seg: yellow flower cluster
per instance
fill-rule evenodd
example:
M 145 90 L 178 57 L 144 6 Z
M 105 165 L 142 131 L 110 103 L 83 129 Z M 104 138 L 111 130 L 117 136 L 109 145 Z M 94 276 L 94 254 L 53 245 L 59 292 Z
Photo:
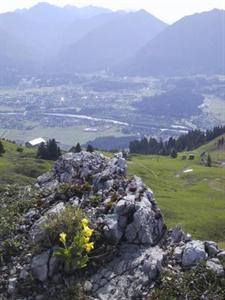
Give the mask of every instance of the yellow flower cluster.
M 61 232 L 59 236 L 60 238 L 59 237 L 60 243 L 61 241 L 64 246 L 66 244 L 66 240 L 67 234 L 63 232 L 62 233 Z
M 83 227 L 82 233 L 85 239 L 85 244 L 84 246 L 87 253 L 88 253 L 92 250 L 94 249 L 94 244 L 93 242 L 89 242 L 91 237 L 93 233 L 93 230 L 88 226 L 89 222 L 85 217 L 81 222 Z

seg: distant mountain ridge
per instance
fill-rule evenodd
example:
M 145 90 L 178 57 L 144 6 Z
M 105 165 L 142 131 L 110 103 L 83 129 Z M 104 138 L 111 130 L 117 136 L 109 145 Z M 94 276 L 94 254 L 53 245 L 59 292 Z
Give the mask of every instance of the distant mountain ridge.
M 91 31 L 76 43 L 68 48 L 62 55 L 62 59 L 66 67 L 74 70 L 83 72 L 96 71 L 104 69 L 109 69 L 115 65 L 130 57 L 136 53 L 136 51 L 146 44 L 150 40 L 167 27 L 167 25 L 144 10 L 139 10 L 141 11 L 118 15 L 107 22 Z
M 124 73 L 139 75 L 160 75 L 198 73 L 221 73 L 225 74 L 225 11 L 215 9 L 211 11 L 185 17 L 174 24 L 168 27 L 155 38 L 148 43 L 130 60 L 123 64 L 123 69 Z
M 0 40 L 1 44 L 0 59 L 1 73 L 14 69 L 20 74 L 28 72 L 83 72 L 108 71 L 128 75 L 142 76 L 155 75 L 172 75 L 204 73 L 225 73 L 225 10 L 215 10 L 182 18 L 182 19 L 170 26 L 143 10 L 130 13 L 121 11 L 113 12 L 104 8 L 91 6 L 80 8 L 72 6 L 59 7 L 46 3 L 39 3 L 31 8 L 19 10 L 9 13 L 0 14 Z

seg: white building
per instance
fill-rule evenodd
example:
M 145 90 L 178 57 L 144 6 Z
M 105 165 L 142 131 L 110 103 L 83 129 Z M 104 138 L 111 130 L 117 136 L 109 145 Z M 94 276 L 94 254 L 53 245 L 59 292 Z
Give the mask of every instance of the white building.
M 37 138 L 27 142 L 26 143 L 25 145 L 28 147 L 38 147 L 41 143 L 45 143 L 46 145 L 46 141 L 41 137 Z

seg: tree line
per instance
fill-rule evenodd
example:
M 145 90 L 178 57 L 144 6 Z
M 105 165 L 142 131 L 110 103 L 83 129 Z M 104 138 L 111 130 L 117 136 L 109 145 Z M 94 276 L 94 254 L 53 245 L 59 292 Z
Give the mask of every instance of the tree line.
M 193 130 L 176 138 L 170 137 L 167 141 L 158 140 L 152 137 L 148 139 L 145 137 L 140 140 L 137 140 L 130 142 L 129 147 L 130 153 L 145 154 L 153 154 L 163 155 L 167 156 L 172 154 L 174 156 L 176 152 L 186 151 L 190 151 L 197 148 L 219 136 L 225 133 L 225 126 L 217 126 L 210 130 L 205 131 L 197 130 Z

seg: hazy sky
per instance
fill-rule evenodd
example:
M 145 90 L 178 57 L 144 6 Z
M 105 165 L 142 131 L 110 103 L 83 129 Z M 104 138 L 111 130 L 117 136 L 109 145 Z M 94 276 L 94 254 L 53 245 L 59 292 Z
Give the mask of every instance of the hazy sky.
M 198 12 L 210 10 L 216 8 L 225 9 L 225 0 L 45 0 L 0 0 L 0 12 L 12 11 L 18 8 L 30 7 L 39 2 L 48 2 L 56 5 L 63 6 L 68 4 L 78 6 L 95 5 L 110 8 L 114 10 L 120 9 L 133 10 L 143 8 L 149 11 L 149 12 L 165 21 L 172 23 L 185 15 L 189 15 Z

